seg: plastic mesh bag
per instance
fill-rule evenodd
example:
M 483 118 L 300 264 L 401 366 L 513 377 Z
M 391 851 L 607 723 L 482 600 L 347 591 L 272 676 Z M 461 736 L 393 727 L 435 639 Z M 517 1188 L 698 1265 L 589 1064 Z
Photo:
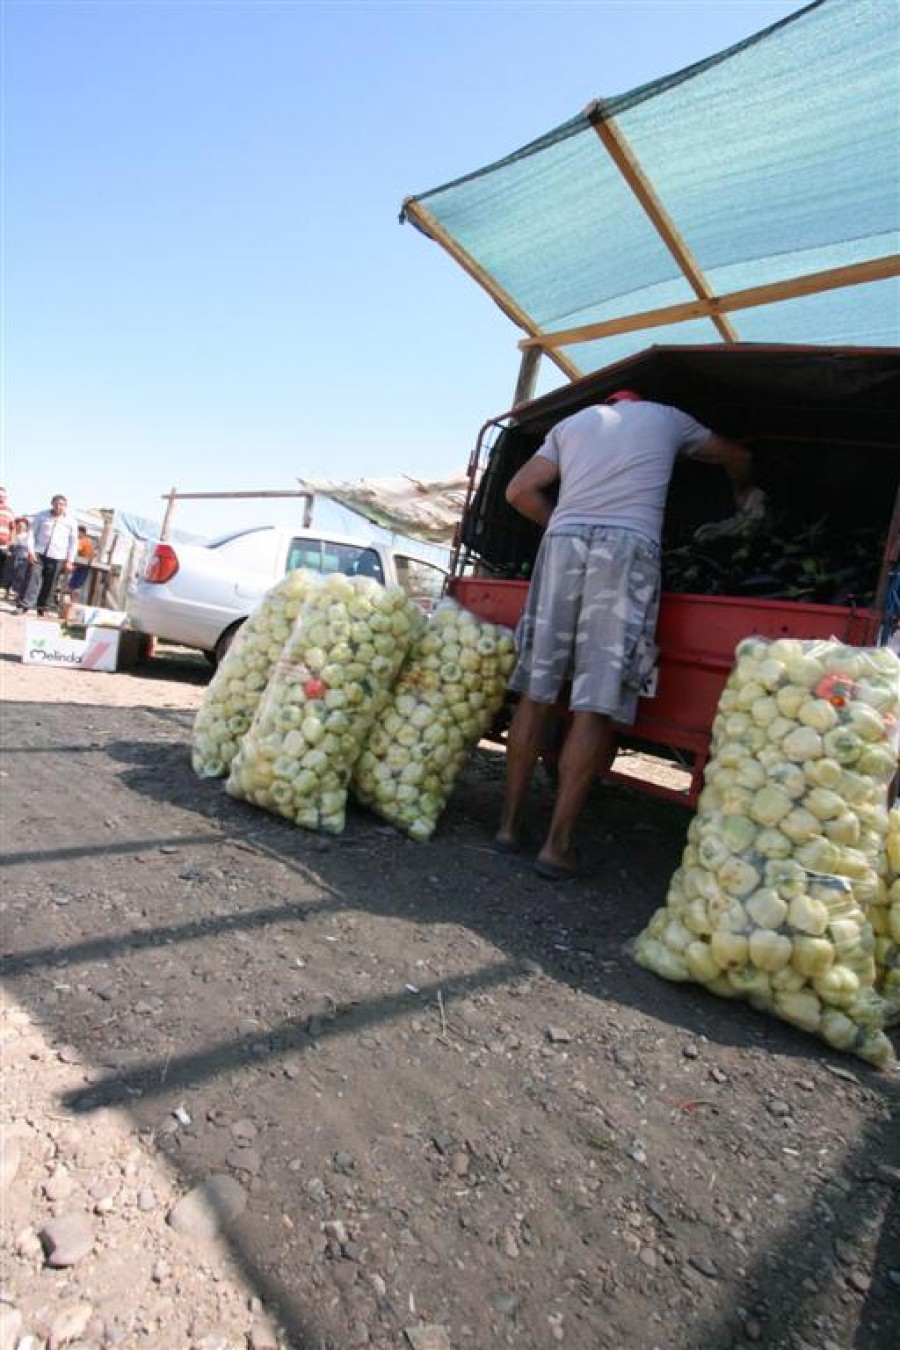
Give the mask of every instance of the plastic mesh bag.
M 738 647 L 736 664 L 722 694 L 713 729 L 711 757 L 681 863 L 672 880 L 666 902 L 635 943 L 637 961 L 668 979 L 700 982 L 716 994 L 744 1000 L 875 1064 L 887 1063 L 893 1052 L 883 1030 L 888 1009 L 876 990 L 875 934 L 868 915 L 884 890 L 883 865 L 888 823 L 887 790 L 896 770 L 900 664 L 891 650 L 853 648 L 837 642 L 748 639 Z
M 385 589 L 373 580 L 335 575 L 326 578 L 310 593 L 276 665 L 252 723 L 232 763 L 227 792 L 282 815 L 304 827 L 338 834 L 344 829 L 348 780 L 372 722 L 386 701 L 397 671 L 424 619 L 417 607 L 397 588 Z
M 876 987 L 887 1003 L 886 1021 L 890 1025 L 900 1023 L 900 805 L 895 805 L 889 812 L 886 846 L 884 887 L 869 912 L 875 934 L 875 952 L 877 971 Z
M 452 600 L 440 602 L 411 650 L 384 713 L 372 729 L 354 770 L 352 789 L 358 800 L 412 837 L 421 841 L 430 838 L 468 754 L 490 725 L 501 705 L 515 657 L 513 633 L 477 618 Z
M 308 594 L 321 581 L 320 574 L 301 569 L 289 573 L 270 590 L 239 630 L 208 686 L 194 722 L 192 737 L 192 767 L 199 777 L 221 777 L 227 775 L 242 738 L 248 729 L 266 688 L 270 674 L 292 630 L 294 622 Z

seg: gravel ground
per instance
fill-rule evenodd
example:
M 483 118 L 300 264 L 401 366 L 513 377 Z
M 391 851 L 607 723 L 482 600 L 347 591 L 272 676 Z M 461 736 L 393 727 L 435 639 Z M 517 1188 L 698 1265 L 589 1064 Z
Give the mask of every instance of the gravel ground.
M 488 847 L 502 787 L 503 756 L 485 746 L 474 755 L 432 843 L 415 845 L 358 811 L 340 839 L 318 838 L 232 799 L 189 769 L 189 729 L 209 672 L 200 658 L 169 650 L 142 673 L 99 674 L 21 666 L 22 620 L 0 618 L 3 711 L 4 956 L 0 1349 L 128 1347 L 466 1350 L 627 1347 L 636 1350 L 895 1350 L 900 1341 L 900 1094 L 896 1074 L 874 1071 L 748 1009 L 660 981 L 633 965 L 627 946 L 664 896 L 690 818 L 682 808 L 616 787 L 596 788 L 584 824 L 585 879 L 554 887 Z M 549 784 L 537 782 L 533 802 L 536 831 L 550 808 Z

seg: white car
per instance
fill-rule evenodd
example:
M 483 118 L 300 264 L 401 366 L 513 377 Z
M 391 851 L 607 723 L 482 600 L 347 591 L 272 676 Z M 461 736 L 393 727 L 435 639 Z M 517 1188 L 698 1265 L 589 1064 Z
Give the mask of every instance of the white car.
M 291 531 L 278 526 L 264 526 L 226 535 L 204 546 L 157 542 L 153 547 L 143 574 L 128 593 L 126 608 L 131 628 L 164 641 L 201 650 L 217 665 L 237 631 L 267 591 L 288 571 L 305 568 L 325 573 L 368 576 L 385 585 L 398 585 L 426 611 L 442 596 L 447 573 L 432 560 L 378 542 L 308 530 Z

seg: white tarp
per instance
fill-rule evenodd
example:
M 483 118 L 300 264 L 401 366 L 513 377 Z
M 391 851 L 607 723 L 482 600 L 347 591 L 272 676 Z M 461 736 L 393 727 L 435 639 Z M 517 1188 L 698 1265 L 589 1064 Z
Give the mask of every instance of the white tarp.
M 369 478 L 347 483 L 326 479 L 301 479 L 301 486 L 316 494 L 325 496 L 363 516 L 374 524 L 390 531 L 444 545 L 451 543 L 464 506 L 468 482 L 468 475 L 461 472 L 440 480 L 426 481 L 409 477 Z

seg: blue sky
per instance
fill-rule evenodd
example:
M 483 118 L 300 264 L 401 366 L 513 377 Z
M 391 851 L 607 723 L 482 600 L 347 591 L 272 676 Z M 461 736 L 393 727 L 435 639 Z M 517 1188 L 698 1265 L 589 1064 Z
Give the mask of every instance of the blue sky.
M 3 47 L 3 477 L 15 509 L 35 510 L 60 490 L 78 507 L 111 505 L 159 519 L 166 491 L 290 489 L 298 476 L 442 476 L 464 466 L 481 423 L 510 403 L 519 363 L 519 332 L 442 250 L 397 218 L 402 201 L 507 153 L 574 115 L 593 97 L 614 95 L 719 50 L 802 7 L 773 0 L 599 0 L 588 3 L 358 3 L 255 0 L 3 0 Z M 205 533 L 294 516 L 288 504 L 184 502 L 173 523 Z M 551 366 L 542 389 L 562 378 Z

